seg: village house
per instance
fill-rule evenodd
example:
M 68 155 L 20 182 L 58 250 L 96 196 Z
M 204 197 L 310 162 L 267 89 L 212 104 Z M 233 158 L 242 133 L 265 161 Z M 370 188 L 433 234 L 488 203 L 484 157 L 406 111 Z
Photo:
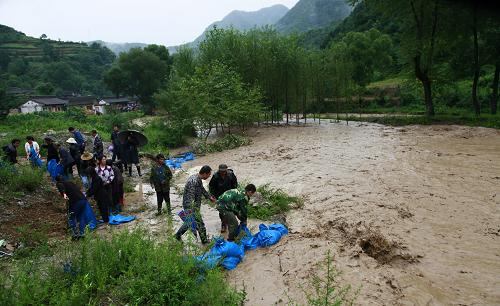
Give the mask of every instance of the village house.
M 109 108 L 114 110 L 125 111 L 132 111 L 137 109 L 138 105 L 136 99 L 132 99 L 127 97 L 103 97 L 99 102 L 99 106 L 104 114 L 105 108 Z
M 26 102 L 19 107 L 21 113 L 31 113 L 44 111 L 53 112 L 57 112 L 64 111 L 68 105 L 68 101 L 52 96 L 40 96 L 38 97 L 32 97 Z
M 91 114 L 98 113 L 96 108 L 98 107 L 98 100 L 93 96 L 83 96 L 79 97 L 68 97 L 68 107 L 79 107 L 84 108 L 87 113 Z

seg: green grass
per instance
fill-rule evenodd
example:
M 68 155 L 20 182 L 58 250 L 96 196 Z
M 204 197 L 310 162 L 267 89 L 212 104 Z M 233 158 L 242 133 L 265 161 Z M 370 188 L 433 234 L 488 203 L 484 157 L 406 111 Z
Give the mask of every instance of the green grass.
M 368 90 L 369 89 L 383 88 L 388 87 L 399 86 L 404 84 L 405 80 L 404 78 L 396 77 L 394 78 L 392 78 L 380 81 L 374 82 L 371 83 L 366 86 Z
M 42 169 L 34 168 L 30 166 L 6 166 L 0 167 L 0 192 L 3 196 L 6 195 L 11 195 L 17 193 L 29 193 L 37 191 L 43 185 L 47 185 L 46 179 L 44 175 L 44 171 Z
M 241 305 L 244 299 L 244 294 L 236 291 L 228 286 L 221 271 L 217 269 L 208 271 L 196 264 L 191 254 L 186 254 L 181 245 L 176 241 L 157 242 L 144 231 L 136 230 L 132 232 L 115 233 L 109 240 L 89 233 L 82 242 L 67 243 L 61 251 L 48 260 L 29 260 L 16 262 L 9 273 L 1 273 L 0 278 L 0 305 L 186 305 Z
M 276 215 L 285 213 L 289 211 L 294 208 L 299 208 L 303 206 L 303 202 L 301 198 L 288 195 L 287 193 L 280 189 L 273 188 L 268 184 L 257 187 L 257 191 L 262 195 L 263 202 L 256 205 L 250 206 L 248 208 L 248 214 L 250 218 L 254 218 L 262 220 L 268 220 Z

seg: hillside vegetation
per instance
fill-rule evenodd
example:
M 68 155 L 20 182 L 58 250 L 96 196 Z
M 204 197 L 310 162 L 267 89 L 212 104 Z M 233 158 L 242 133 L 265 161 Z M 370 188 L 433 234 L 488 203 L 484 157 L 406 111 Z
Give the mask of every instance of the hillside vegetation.
M 66 42 L 51 40 L 44 36 L 37 38 L 27 36 L 23 33 L 6 26 L 0 24 L 0 94 L 7 88 L 16 87 L 35 90 L 35 94 L 46 95 L 67 93 L 102 95 L 108 92 L 102 82 L 102 74 L 115 59 L 114 54 L 108 49 L 97 44 L 88 45 L 84 43 Z M 2 109 L 9 103 L 16 104 L 16 102 L 3 102 Z

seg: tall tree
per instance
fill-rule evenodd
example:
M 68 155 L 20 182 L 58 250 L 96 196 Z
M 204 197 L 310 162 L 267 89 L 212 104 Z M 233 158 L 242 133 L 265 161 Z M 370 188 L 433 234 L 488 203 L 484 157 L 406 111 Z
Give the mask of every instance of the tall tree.
M 432 89 L 434 60 L 436 55 L 436 49 L 439 37 L 438 35 L 441 6 L 440 0 L 410 0 L 406 1 L 394 0 L 365 0 L 367 5 L 374 5 L 380 14 L 384 14 L 388 19 L 398 19 L 399 23 L 404 27 L 401 38 L 402 50 L 406 55 L 408 59 L 408 63 L 412 65 L 415 76 L 422 84 L 427 116 L 434 116 L 435 114 Z M 360 0 L 351 0 L 350 2 L 354 4 L 360 2 Z

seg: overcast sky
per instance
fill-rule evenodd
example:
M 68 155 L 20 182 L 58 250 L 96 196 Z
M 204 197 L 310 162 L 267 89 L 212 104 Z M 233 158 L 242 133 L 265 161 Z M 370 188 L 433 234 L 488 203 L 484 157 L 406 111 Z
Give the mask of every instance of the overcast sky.
M 112 42 L 132 42 L 155 43 L 169 45 L 176 45 L 194 40 L 209 25 L 213 22 L 221 19 L 233 10 L 253 11 L 279 3 L 292 8 L 299 0 L 0 0 L 0 23 L 14 28 L 30 36 L 38 37 L 43 34 L 53 39 L 80 41 L 102 40 Z

